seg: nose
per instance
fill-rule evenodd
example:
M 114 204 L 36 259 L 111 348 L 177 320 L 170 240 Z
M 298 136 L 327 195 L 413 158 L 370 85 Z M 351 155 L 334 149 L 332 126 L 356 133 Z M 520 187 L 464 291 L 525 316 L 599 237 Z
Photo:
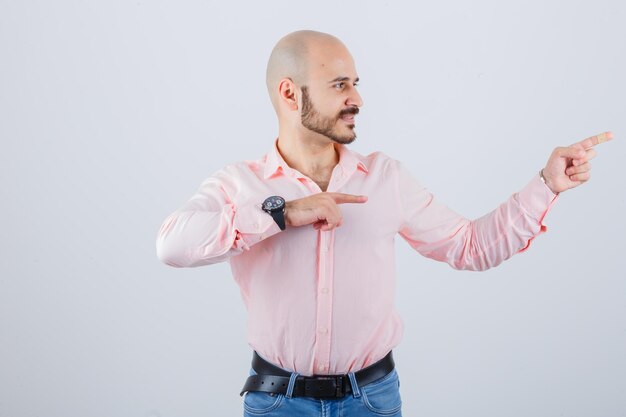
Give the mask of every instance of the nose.
M 362 98 L 359 93 L 355 87 L 354 87 L 350 89 L 350 93 L 345 103 L 349 106 L 353 106 L 360 107 L 364 104 Z

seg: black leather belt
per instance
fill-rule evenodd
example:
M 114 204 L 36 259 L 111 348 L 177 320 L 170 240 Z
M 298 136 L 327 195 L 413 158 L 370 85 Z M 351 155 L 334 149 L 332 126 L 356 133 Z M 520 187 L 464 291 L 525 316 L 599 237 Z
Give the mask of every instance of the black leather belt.
M 296 379 L 293 391 L 293 397 L 302 396 L 320 399 L 327 398 L 342 398 L 346 394 L 352 392 L 351 384 L 347 373 L 338 375 L 317 375 L 309 376 L 299 375 Z M 252 367 L 257 374 L 248 377 L 240 394 L 241 397 L 247 391 L 260 391 L 264 392 L 286 394 L 291 373 L 263 359 L 254 350 L 252 362 Z M 384 358 L 354 373 L 355 378 L 358 386 L 362 386 L 381 378 L 385 376 L 393 370 L 395 366 L 391 350 Z

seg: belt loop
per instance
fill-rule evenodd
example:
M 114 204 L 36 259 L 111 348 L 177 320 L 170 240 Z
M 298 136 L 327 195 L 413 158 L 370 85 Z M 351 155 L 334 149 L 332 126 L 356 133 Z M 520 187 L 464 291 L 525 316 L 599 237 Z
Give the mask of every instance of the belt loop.
M 294 388 L 296 379 L 299 375 L 299 373 L 295 371 L 291 373 L 289 383 L 287 388 L 286 397 L 287 398 L 292 398 Z
M 355 372 L 350 372 L 347 374 L 350 381 L 353 395 L 354 398 L 359 398 L 361 395 L 354 373 Z

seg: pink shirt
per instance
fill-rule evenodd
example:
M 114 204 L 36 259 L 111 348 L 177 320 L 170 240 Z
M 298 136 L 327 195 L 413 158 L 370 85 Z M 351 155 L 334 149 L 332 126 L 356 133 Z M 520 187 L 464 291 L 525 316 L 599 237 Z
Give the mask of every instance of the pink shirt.
M 166 264 L 177 267 L 195 267 L 228 260 L 248 313 L 248 344 L 264 358 L 281 367 L 305 375 L 355 372 L 384 357 L 402 338 L 403 324 L 395 308 L 395 238 L 397 233 L 423 256 L 447 263 L 456 269 L 485 270 L 528 248 L 532 239 L 546 230 L 541 221 L 558 197 L 542 182 L 538 174 L 521 190 L 487 215 L 471 221 L 456 213 L 437 200 L 400 162 L 380 152 L 364 156 L 338 144 L 340 160 L 333 170 L 327 191 L 369 196 L 365 204 L 340 204 L 344 223 L 332 231 L 317 231 L 311 225 L 280 230 L 270 215 L 260 209 L 263 199 L 277 194 L 289 201 L 321 192 L 317 184 L 285 163 L 275 143 L 263 158 L 228 165 L 205 180 L 189 201 L 165 219 L 158 233 L 156 254 Z

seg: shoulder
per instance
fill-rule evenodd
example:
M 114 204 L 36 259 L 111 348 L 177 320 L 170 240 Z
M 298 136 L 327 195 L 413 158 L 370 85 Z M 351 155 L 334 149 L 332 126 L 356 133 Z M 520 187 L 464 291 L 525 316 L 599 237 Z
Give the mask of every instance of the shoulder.
M 211 176 L 235 176 L 248 175 L 260 172 L 262 174 L 266 164 L 267 154 L 254 159 L 243 159 L 238 161 L 230 162 L 212 173 Z
M 244 159 L 237 161 L 231 162 L 216 170 L 211 171 L 202 183 L 210 184 L 217 183 L 227 191 L 235 191 L 245 184 L 256 182 L 263 177 L 265 166 L 266 155 L 255 159 Z

